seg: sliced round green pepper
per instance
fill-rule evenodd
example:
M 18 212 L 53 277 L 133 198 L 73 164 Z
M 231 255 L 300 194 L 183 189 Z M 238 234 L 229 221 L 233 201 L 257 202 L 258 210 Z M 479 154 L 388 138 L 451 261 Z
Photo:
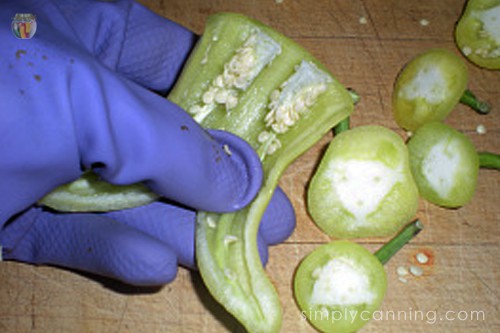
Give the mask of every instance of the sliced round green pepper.
M 478 66 L 489 69 L 500 69 L 500 0 L 469 0 L 462 15 L 457 24 L 455 30 L 455 40 L 462 54 L 472 62 Z
M 402 227 L 416 212 L 418 204 L 418 191 L 410 172 L 407 148 L 402 140 L 395 132 L 380 126 L 361 126 L 343 132 L 335 137 L 330 144 L 310 184 L 308 191 L 308 209 L 311 216 L 318 226 L 329 235 L 340 238 L 353 238 L 392 235 Z
M 431 121 L 443 121 L 457 104 L 467 87 L 468 77 L 467 67 L 459 57 L 450 51 L 443 49 L 432 49 L 419 55 L 413 59 L 403 68 L 396 81 L 392 97 L 393 115 L 398 125 L 407 130 L 414 131 L 420 126 Z
M 437 205 L 447 207 L 461 207 L 471 200 L 475 191 L 478 176 L 479 162 L 477 151 L 468 137 L 449 126 L 438 122 L 433 122 L 420 127 L 409 141 L 408 146 L 410 157 L 410 166 L 421 195 L 425 199 Z
M 375 256 L 362 246 L 350 241 L 338 240 L 318 247 L 303 260 L 298 268 L 294 281 L 295 296 L 303 316 L 307 317 L 311 324 L 323 332 L 353 332 L 365 325 L 371 318 L 374 311 L 378 309 L 384 298 L 387 286 L 386 276 L 383 266 Z
M 301 315 L 320 331 L 340 333 L 355 332 L 369 322 L 382 302 L 387 288 L 387 279 L 383 265 L 423 228 L 422 224 L 417 220 L 407 226 L 390 241 L 379 249 L 374 255 L 362 246 L 350 241 L 343 240 L 335 241 L 318 247 L 301 262 L 294 277 L 294 291 L 296 300 L 301 311 Z

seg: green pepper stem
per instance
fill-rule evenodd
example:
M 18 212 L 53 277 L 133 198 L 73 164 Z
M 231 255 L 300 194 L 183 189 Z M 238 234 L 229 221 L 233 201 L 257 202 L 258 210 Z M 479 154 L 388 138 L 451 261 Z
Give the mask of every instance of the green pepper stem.
M 483 168 L 500 170 L 500 155 L 498 154 L 487 152 L 479 152 L 478 154 L 479 158 L 479 162 L 480 168 Z
M 333 130 L 335 135 L 337 135 L 349 129 L 350 127 L 350 119 L 348 116 L 335 126 Z M 360 96 L 356 91 L 351 88 L 346 89 L 350 95 L 354 105 L 355 105 L 359 102 L 361 97 Z
M 346 117 L 339 123 L 335 126 L 333 130 L 335 135 L 337 135 L 349 129 L 350 125 L 350 117 Z
M 350 95 L 354 105 L 358 104 L 361 98 L 359 94 L 353 89 L 352 88 L 348 88 L 347 90 Z
M 490 111 L 490 106 L 487 102 L 479 101 L 473 93 L 468 89 L 463 93 L 463 94 L 460 99 L 460 103 L 464 104 L 470 107 L 478 113 L 481 114 L 488 114 Z
M 413 222 L 409 224 L 400 232 L 388 242 L 384 245 L 378 250 L 374 254 L 379 260 L 383 264 L 387 263 L 399 250 L 420 232 L 423 228 L 423 224 L 418 219 Z

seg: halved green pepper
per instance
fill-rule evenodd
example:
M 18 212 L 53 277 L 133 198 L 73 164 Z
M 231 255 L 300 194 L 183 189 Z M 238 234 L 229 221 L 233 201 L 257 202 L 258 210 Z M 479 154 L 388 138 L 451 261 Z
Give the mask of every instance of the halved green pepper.
M 402 139 L 394 132 L 382 126 L 360 126 L 340 133 L 332 140 L 311 181 L 307 194 L 308 210 L 316 224 L 329 235 L 339 238 L 355 238 L 393 235 L 416 214 L 418 204 L 418 190 L 411 175 L 407 149 Z
M 455 41 L 462 54 L 475 64 L 481 67 L 489 69 L 500 69 L 500 0 L 469 0 L 466 5 L 465 9 L 456 26 L 455 31 Z
M 410 166 L 421 196 L 430 202 L 443 207 L 461 207 L 471 200 L 475 192 L 478 176 L 478 171 L 481 166 L 498 169 L 500 165 L 498 155 L 490 153 L 478 153 L 470 139 L 462 133 L 447 125 L 437 122 L 433 122 L 420 127 L 408 142 L 408 147 L 410 155 Z
M 397 235 L 373 255 L 366 248 L 353 242 L 345 240 L 338 240 L 322 245 L 306 256 L 299 266 L 294 277 L 294 291 L 296 300 L 301 310 L 301 315 L 305 318 L 315 327 L 322 332 L 343 333 L 355 332 L 368 323 L 378 309 L 384 298 L 387 287 L 387 279 L 383 265 L 409 241 L 422 230 L 423 226 L 418 220 L 409 224 Z
M 479 102 L 473 94 L 467 89 L 468 79 L 467 67 L 460 57 L 452 52 L 445 49 L 431 49 L 416 56 L 400 72 L 396 80 L 392 97 L 393 116 L 398 125 L 407 130 L 413 131 L 424 124 L 433 121 L 443 121 L 460 101 L 480 113 L 488 113 L 490 108 L 487 103 Z
M 350 115 L 353 109 L 353 101 L 347 90 L 331 75 L 327 69 L 296 43 L 259 22 L 238 14 L 220 13 L 209 18 L 203 35 L 169 98 L 189 112 L 205 127 L 222 129 L 235 133 L 251 144 L 257 151 L 262 161 L 264 173 L 263 187 L 249 206 L 235 213 L 221 214 L 202 212 L 198 214 L 196 241 L 197 263 L 204 281 L 213 296 L 251 332 L 277 332 L 281 324 L 281 308 L 279 299 L 272 284 L 266 276 L 258 254 L 256 239 L 260 220 L 284 170 L 291 162 L 308 149 L 340 121 Z

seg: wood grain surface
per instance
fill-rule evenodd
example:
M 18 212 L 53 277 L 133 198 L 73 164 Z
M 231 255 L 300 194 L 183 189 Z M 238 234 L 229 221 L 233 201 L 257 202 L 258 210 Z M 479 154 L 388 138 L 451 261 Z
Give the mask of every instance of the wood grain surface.
M 392 119 L 390 102 L 393 83 L 398 72 L 411 57 L 432 47 L 443 47 L 458 53 L 453 38 L 453 30 L 464 4 L 464 0 L 424 0 L 420 1 L 372 0 L 331 1 L 321 0 L 243 0 L 233 1 L 211 0 L 143 0 L 144 4 L 159 14 L 178 22 L 198 33 L 202 32 L 207 16 L 220 11 L 239 12 L 260 20 L 300 43 L 326 65 L 345 86 L 354 88 L 362 97 L 352 117 L 352 126 L 374 124 L 386 126 L 405 136 Z M 500 172 L 481 170 L 476 194 L 472 202 L 460 209 L 447 210 L 421 200 L 418 215 L 426 229 L 386 265 L 389 287 L 381 311 L 376 318 L 363 328 L 361 332 L 500 332 L 499 293 L 500 272 L 498 223 L 500 219 Z M 198 274 L 181 268 L 175 282 L 158 289 L 134 288 L 49 267 L 33 267 L 25 264 L 5 262 L 0 264 L 0 332 L 93 332 L 243 332 L 242 328 L 208 295 Z M 282 332 L 315 332 L 304 319 L 294 301 L 292 290 L 293 273 L 300 260 L 313 249 L 330 240 L 314 224 L 307 213 L 304 201 L 307 184 L 331 136 L 327 135 L 313 148 L 291 165 L 281 180 L 281 185 L 292 201 L 297 215 L 297 228 L 289 240 L 271 249 L 267 272 L 279 292 L 284 311 Z M 470 74 L 470 88 L 493 105 L 491 115 L 479 116 L 459 104 L 446 122 L 466 133 L 479 150 L 500 151 L 500 71 L 483 70 L 468 63 Z M 398 279 L 396 267 L 416 264 L 415 254 L 422 251 L 428 253 L 432 261 L 422 266 L 424 274 L 419 277 L 409 276 L 405 284 Z M 385 239 L 361 239 L 360 243 L 374 251 Z M 480 135 L 475 130 L 480 123 L 486 127 L 488 133 Z M 366 19 L 365 25 L 359 21 L 362 17 Z

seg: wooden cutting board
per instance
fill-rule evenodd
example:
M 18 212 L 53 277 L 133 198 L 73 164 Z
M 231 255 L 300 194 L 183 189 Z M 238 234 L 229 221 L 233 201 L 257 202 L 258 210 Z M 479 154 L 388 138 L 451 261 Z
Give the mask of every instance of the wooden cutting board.
M 392 119 L 390 99 L 394 80 L 401 67 L 413 56 L 432 47 L 443 47 L 457 52 L 453 39 L 453 27 L 464 6 L 464 0 L 383 1 L 369 0 L 334 1 L 318 0 L 262 0 L 242 1 L 189 0 L 149 1 L 143 0 L 144 4 L 159 14 L 178 22 L 201 34 L 207 15 L 221 11 L 241 12 L 270 25 L 300 43 L 324 63 L 344 85 L 355 89 L 362 98 L 352 118 L 352 126 L 375 124 L 389 127 L 404 136 Z M 418 214 L 426 229 L 408 246 L 386 265 L 389 287 L 380 314 L 361 331 L 366 332 L 500 332 L 499 293 L 500 272 L 498 223 L 500 219 L 500 172 L 481 170 L 477 192 L 471 203 L 461 209 L 447 210 L 422 201 Z M 211 299 L 197 274 L 181 268 L 176 281 L 159 289 L 144 289 L 112 284 L 106 285 L 75 273 L 47 267 L 38 267 L 8 262 L 0 264 L 0 332 L 70 332 L 74 333 L 89 332 L 239 332 L 243 329 Z M 315 332 L 304 319 L 294 301 L 291 287 L 294 270 L 304 256 L 319 245 L 330 240 L 312 222 L 304 206 L 305 189 L 324 148 L 331 138 L 330 134 L 291 166 L 281 180 L 281 185 L 293 202 L 297 216 L 297 229 L 288 241 L 271 249 L 267 271 L 281 297 L 284 313 L 283 332 Z M 491 115 L 478 116 L 461 105 L 446 122 L 466 133 L 480 150 L 500 151 L 500 71 L 486 71 L 469 64 L 470 88 L 494 105 Z M 398 279 L 397 267 L 415 265 L 415 254 L 424 251 L 432 259 L 423 267 L 423 275 L 419 277 L 409 276 L 405 283 Z M 383 243 L 384 239 L 364 239 L 359 242 L 373 251 Z M 486 127 L 488 133 L 480 135 L 475 130 L 480 123 Z

